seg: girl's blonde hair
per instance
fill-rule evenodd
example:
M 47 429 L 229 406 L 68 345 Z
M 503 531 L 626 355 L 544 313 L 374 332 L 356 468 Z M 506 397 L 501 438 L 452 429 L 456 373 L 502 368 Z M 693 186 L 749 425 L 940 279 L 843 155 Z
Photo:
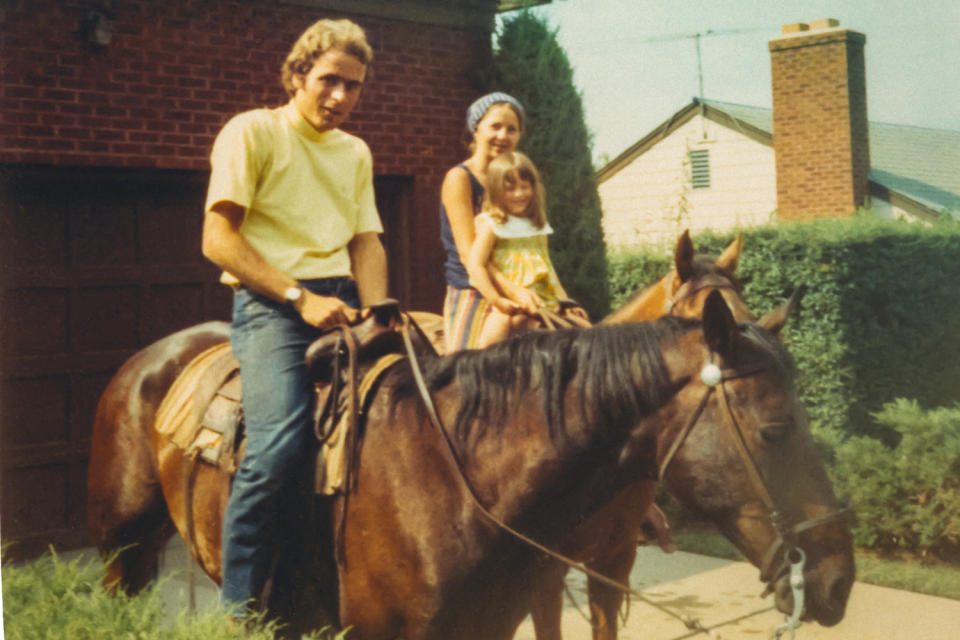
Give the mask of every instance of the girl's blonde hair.
M 339 49 L 356 58 L 366 66 L 365 79 L 369 79 L 372 73 L 371 66 L 373 58 L 373 51 L 366 39 L 366 35 L 363 29 L 352 21 L 345 19 L 336 20 L 322 19 L 313 24 L 304 32 L 293 46 L 282 67 L 281 81 L 289 96 L 295 95 L 294 77 L 307 75 L 310 71 L 318 58 L 330 49 Z
M 504 223 L 509 215 L 503 204 L 506 190 L 515 185 L 518 180 L 529 181 L 533 187 L 533 194 L 526 214 L 537 229 L 543 228 L 547 221 L 545 191 L 540 174 L 530 159 L 524 153 L 513 151 L 502 153 L 491 160 L 487 170 L 487 183 L 482 205 L 482 212 L 487 213 L 495 222 Z

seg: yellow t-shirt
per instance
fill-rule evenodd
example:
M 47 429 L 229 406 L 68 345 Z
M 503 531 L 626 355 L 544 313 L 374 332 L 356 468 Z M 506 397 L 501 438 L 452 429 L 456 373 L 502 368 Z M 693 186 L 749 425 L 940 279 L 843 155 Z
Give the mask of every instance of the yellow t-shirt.
M 240 232 L 269 264 L 298 279 L 352 276 L 347 246 L 355 235 L 367 232 L 382 233 L 383 229 L 375 204 L 372 180 L 372 153 L 361 139 L 337 129 L 320 133 L 304 120 L 292 102 L 280 108 L 252 110 L 235 116 L 223 128 L 215 141 L 211 155 L 212 169 L 205 210 L 222 201 L 230 201 L 244 207 L 246 211 Z M 221 281 L 237 285 L 237 279 L 225 272 Z

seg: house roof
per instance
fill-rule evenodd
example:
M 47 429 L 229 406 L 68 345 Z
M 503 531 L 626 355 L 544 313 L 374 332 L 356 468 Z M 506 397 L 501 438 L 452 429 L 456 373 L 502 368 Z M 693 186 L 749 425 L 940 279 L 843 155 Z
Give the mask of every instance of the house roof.
M 960 132 L 870 121 L 869 128 L 871 169 L 868 178 L 871 193 L 923 218 L 934 219 L 946 208 L 960 218 Z M 773 146 L 772 109 L 710 100 L 701 101 L 695 98 L 692 102 L 597 172 L 601 183 L 701 111 L 706 118 L 738 131 L 762 144 Z

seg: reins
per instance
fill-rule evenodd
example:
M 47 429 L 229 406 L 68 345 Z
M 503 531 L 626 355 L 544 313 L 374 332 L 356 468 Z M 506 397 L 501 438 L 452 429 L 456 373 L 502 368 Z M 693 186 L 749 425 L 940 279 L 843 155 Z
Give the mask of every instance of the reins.
M 806 520 L 792 527 L 787 526 L 762 477 L 759 467 L 747 447 L 744 435 L 729 404 L 724 381 L 756 375 L 767 369 L 767 365 L 756 364 L 735 369 L 722 370 L 710 361 L 701 371 L 701 380 L 708 386 L 696 409 L 668 450 L 658 468 L 658 479 L 662 480 L 672 461 L 704 411 L 713 391 L 719 387 L 718 396 L 726 425 L 745 464 L 749 476 L 766 508 L 777 537 L 766 554 L 761 567 L 761 581 L 768 583 L 762 597 L 772 592 L 774 582 L 784 569 L 790 572 L 790 581 L 794 596 L 794 612 L 776 629 L 774 638 L 778 638 L 787 631 L 793 632 L 799 625 L 803 607 L 805 552 L 795 544 L 798 534 L 845 516 L 850 507 L 838 509 L 819 517 Z M 526 544 L 599 582 L 652 606 L 683 623 L 690 631 L 709 632 L 698 620 L 683 617 L 652 601 L 629 586 L 597 572 L 583 564 L 549 548 L 515 529 L 489 511 L 480 501 L 464 473 L 451 438 L 437 411 L 425 381 L 409 334 L 412 321 L 407 314 L 402 314 L 403 322 L 401 331 L 414 379 L 432 425 L 438 432 L 445 445 L 445 450 L 470 500 L 480 513 L 497 527 Z M 781 566 L 771 572 L 776 555 L 789 544 L 789 548 L 783 553 Z
M 515 529 L 489 511 L 480 501 L 475 491 L 464 473 L 454 445 L 436 409 L 422 373 L 416 353 L 409 334 L 411 325 L 415 327 L 416 323 L 406 314 L 402 314 L 403 321 L 401 332 L 415 382 L 425 406 L 431 424 L 438 432 L 445 445 L 443 449 L 448 456 L 458 479 L 464 488 L 471 502 L 480 513 L 497 527 L 524 543 L 597 581 L 635 598 L 661 611 L 683 623 L 688 629 L 709 632 L 698 620 L 683 617 L 651 600 L 629 586 L 602 574 L 573 559 L 553 550 Z

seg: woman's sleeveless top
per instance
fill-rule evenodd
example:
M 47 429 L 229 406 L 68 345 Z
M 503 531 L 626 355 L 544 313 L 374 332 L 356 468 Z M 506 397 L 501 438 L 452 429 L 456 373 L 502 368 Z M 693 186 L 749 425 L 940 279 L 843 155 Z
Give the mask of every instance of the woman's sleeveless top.
M 467 271 L 460 258 L 456 247 L 446 209 L 441 201 L 440 210 L 441 241 L 446 255 L 444 269 L 446 282 L 448 286 L 459 289 L 466 289 L 471 288 Z M 480 210 L 484 192 L 484 188 L 481 184 L 463 163 L 456 165 L 466 171 L 469 177 L 471 186 L 471 198 L 473 202 L 475 216 Z

